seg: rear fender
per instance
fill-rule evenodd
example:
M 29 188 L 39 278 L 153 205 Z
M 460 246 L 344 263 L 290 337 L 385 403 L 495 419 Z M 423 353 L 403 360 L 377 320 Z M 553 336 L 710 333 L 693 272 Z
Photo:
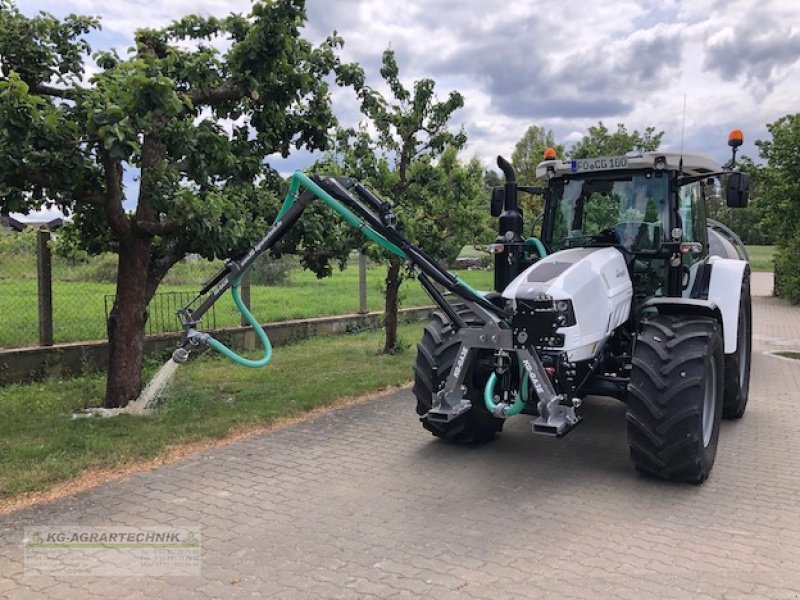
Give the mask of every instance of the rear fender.
M 711 271 L 708 293 L 708 301 L 718 306 L 722 316 L 724 339 L 724 353 L 729 354 L 736 352 L 742 284 L 750 275 L 750 267 L 748 261 L 722 258 L 717 256 L 711 256 L 708 261 Z

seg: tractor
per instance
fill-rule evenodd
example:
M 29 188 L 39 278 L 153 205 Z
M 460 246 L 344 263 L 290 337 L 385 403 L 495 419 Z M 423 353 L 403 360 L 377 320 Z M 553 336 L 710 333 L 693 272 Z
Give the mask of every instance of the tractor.
M 173 359 L 183 363 L 193 349 L 208 344 L 242 365 L 257 367 L 269 363 L 271 348 L 266 334 L 241 301 L 237 287 L 245 271 L 295 224 L 310 201 L 319 200 L 385 250 L 403 258 L 438 308 L 424 331 L 414 366 L 414 392 L 420 424 L 438 438 L 453 442 L 484 443 L 496 437 L 509 417 L 530 414 L 533 433 L 559 438 L 581 423 L 580 407 L 587 396 L 607 396 L 625 402 L 630 455 L 636 470 L 666 479 L 701 483 L 707 478 L 715 460 L 721 418 L 742 418 L 748 399 L 751 352 L 750 266 L 744 245 L 732 231 L 706 216 L 710 195 L 723 195 L 729 207 L 747 206 L 750 176 L 735 170 L 736 151 L 743 138 L 736 130 L 728 138 L 734 155 L 726 168 L 700 153 L 632 152 L 618 156 L 561 161 L 550 148 L 535 172 L 544 186 L 519 186 L 510 163 L 497 157 L 506 182 L 491 193 L 490 212 L 498 221 L 498 236 L 490 248 L 494 256 L 494 291 L 476 291 L 406 238 L 390 204 L 357 180 L 296 173 L 278 217 L 263 239 L 206 283 L 196 299 L 178 312 L 185 332 Z M 228 290 L 264 345 L 263 359 L 245 359 L 199 328 L 204 313 Z M 519 193 L 540 195 L 544 206 L 538 236 L 526 236 Z

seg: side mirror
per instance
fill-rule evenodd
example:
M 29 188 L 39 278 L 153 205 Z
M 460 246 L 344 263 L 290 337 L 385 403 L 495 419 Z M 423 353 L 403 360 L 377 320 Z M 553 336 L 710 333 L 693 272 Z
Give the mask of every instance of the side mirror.
M 740 172 L 731 172 L 728 176 L 726 184 L 726 203 L 729 208 L 743 208 L 747 206 L 749 198 L 751 179 L 749 174 Z
M 505 191 L 503 187 L 494 187 L 492 193 L 490 204 L 490 213 L 492 217 L 499 217 L 503 210 L 505 198 Z

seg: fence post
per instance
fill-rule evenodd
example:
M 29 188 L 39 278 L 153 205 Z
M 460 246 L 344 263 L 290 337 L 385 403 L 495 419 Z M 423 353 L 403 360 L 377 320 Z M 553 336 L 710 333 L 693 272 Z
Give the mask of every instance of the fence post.
M 50 233 L 47 229 L 41 228 L 37 230 L 37 272 L 38 306 L 39 346 L 53 346 L 53 317 L 52 294 L 52 267 L 51 252 L 49 247 Z
M 244 304 L 249 311 L 251 308 L 251 276 L 248 270 L 243 277 L 241 283 L 241 297 Z M 242 326 L 247 326 L 249 325 L 244 316 L 242 315 L 240 322 Z
M 368 312 L 367 301 L 367 285 L 366 280 L 367 262 L 365 254 L 363 252 L 359 252 L 359 307 L 358 314 L 365 314 Z

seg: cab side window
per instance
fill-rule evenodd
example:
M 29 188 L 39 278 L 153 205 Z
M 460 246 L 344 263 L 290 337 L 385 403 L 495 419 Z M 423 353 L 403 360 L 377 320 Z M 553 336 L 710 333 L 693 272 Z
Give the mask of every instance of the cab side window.
M 705 208 L 705 196 L 703 183 L 698 181 L 682 186 L 679 191 L 679 212 L 681 217 L 683 234 L 682 240 L 688 242 L 699 242 L 707 246 L 707 233 L 704 225 L 706 221 Z M 684 255 L 685 260 L 690 264 L 695 262 L 702 254 L 694 256 L 690 254 Z

